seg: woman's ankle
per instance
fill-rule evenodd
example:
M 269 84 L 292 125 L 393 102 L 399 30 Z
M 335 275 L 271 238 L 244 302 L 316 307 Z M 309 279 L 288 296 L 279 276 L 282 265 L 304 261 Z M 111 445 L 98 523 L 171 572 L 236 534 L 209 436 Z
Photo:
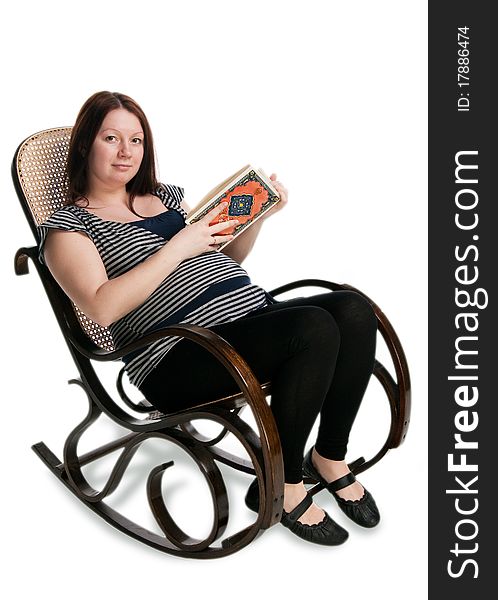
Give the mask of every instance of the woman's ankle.
M 308 494 L 303 482 L 292 484 L 285 483 L 284 490 L 284 509 L 287 513 L 292 511 Z M 298 519 L 299 522 L 303 524 L 314 525 L 322 522 L 325 517 L 325 511 L 313 503 Z
M 305 497 L 307 492 L 303 482 L 301 482 L 294 484 L 285 483 L 284 488 L 284 511 L 289 512 L 295 508 Z
M 328 459 L 322 456 L 313 447 L 312 458 L 312 463 L 322 477 L 329 483 L 335 481 L 351 472 L 345 460 L 336 460 Z M 362 498 L 365 491 L 362 485 L 357 480 L 355 482 L 337 491 L 336 494 L 346 500 L 356 501 Z
M 350 470 L 345 460 L 346 459 L 338 460 L 328 459 L 319 454 L 314 446 L 312 453 L 312 462 L 315 467 L 324 478 L 331 481 L 343 476 L 350 472 Z

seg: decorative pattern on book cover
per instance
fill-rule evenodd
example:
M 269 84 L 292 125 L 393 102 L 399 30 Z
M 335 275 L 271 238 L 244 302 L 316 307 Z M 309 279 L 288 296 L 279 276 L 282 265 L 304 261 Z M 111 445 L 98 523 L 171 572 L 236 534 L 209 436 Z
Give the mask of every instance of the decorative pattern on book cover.
M 229 188 L 221 191 L 206 201 L 200 212 L 198 206 L 187 219 L 188 224 L 196 222 L 204 216 L 211 210 L 222 202 L 228 202 L 227 207 L 212 221 L 210 225 L 237 218 L 239 222 L 236 226 L 232 226 L 220 232 L 219 235 L 234 235 L 233 239 L 220 245 L 220 249 L 226 245 L 251 225 L 264 213 L 280 200 L 274 189 L 265 179 L 265 175 L 252 168 L 246 174 L 232 182 Z

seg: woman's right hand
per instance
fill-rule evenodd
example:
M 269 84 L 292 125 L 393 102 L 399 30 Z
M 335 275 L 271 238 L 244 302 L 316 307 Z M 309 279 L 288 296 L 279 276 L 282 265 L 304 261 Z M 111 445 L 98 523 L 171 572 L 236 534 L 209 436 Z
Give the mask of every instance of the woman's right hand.
M 222 212 L 228 203 L 222 202 L 210 211 L 202 218 L 196 222 L 188 225 L 171 238 L 165 246 L 165 251 L 171 252 L 172 250 L 177 253 L 181 260 L 193 257 L 206 252 L 215 250 L 219 244 L 233 239 L 234 235 L 217 235 L 217 233 L 237 224 L 240 220 L 234 219 L 210 225 L 217 215 Z

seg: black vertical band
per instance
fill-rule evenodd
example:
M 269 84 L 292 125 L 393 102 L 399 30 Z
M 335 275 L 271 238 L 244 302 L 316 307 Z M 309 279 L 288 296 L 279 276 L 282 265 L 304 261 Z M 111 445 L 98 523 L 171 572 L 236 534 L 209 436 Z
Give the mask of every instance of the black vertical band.
M 491 491 L 498 480 L 493 464 L 498 453 L 497 404 L 498 351 L 495 339 L 498 333 L 496 301 L 497 297 L 498 223 L 498 187 L 496 183 L 498 168 L 497 104 L 494 96 L 496 64 L 497 25 L 491 14 L 493 2 L 465 1 L 429 2 L 429 598 L 449 597 L 453 600 L 485 597 L 485 590 L 495 588 L 492 561 L 495 555 L 494 540 L 496 529 L 496 495 Z

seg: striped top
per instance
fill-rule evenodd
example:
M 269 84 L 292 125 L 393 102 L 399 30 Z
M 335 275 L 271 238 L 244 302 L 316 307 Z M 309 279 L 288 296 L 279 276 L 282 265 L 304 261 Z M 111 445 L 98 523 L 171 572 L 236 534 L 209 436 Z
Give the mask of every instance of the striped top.
M 207 327 L 235 320 L 274 301 L 264 289 L 252 283 L 246 271 L 233 259 L 221 252 L 213 250 L 182 261 L 143 303 L 109 326 L 115 347 L 118 348 L 140 338 L 145 334 L 170 324 L 187 323 Z M 141 263 L 160 249 L 179 231 L 186 226 L 185 219 L 186 213 L 181 206 L 183 188 L 169 184 L 161 184 L 154 192 L 169 210 L 150 218 L 126 223 L 104 220 L 83 208 L 74 205 L 64 206 L 56 211 L 38 228 L 40 236 L 39 253 L 40 261 L 45 264 L 43 253 L 45 239 L 50 228 L 84 232 L 94 243 L 101 257 L 109 279 L 117 277 Z M 183 338 L 176 336 L 168 336 L 123 358 L 130 382 L 138 386 L 175 344 Z

